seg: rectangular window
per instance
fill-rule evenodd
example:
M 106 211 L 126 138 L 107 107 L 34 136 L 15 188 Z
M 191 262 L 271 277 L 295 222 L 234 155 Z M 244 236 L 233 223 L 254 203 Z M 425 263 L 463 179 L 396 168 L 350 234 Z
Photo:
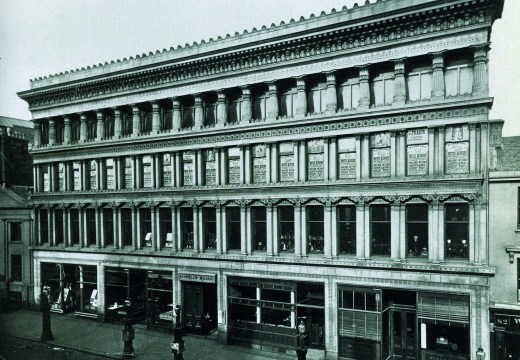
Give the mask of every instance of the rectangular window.
M 128 157 L 124 158 L 124 167 L 125 165 L 124 174 L 124 188 L 127 189 L 132 189 L 134 185 L 134 173 L 133 160 L 131 157 Z
M 74 119 L 71 119 L 71 140 L 73 143 L 77 143 L 78 140 L 79 142 L 80 136 L 80 122 L 78 118 Z
M 148 155 L 142 157 L 142 167 L 141 165 L 142 186 L 145 188 L 151 188 L 152 186 L 152 168 L 153 157 Z
M 183 185 L 186 186 L 190 186 L 194 184 L 194 158 L 195 156 L 193 152 L 189 151 L 184 151 L 182 154 L 182 163 Z
M 87 241 L 88 245 L 95 245 L 96 243 L 97 236 L 96 229 L 96 218 L 95 209 L 87 209 L 85 210 L 86 214 L 86 221 Z
M 63 225 L 63 210 L 61 209 L 55 209 L 54 217 L 54 221 L 56 240 L 57 244 L 63 244 L 64 240 Z
M 161 238 L 160 240 L 161 244 L 161 248 L 168 247 L 172 248 L 172 212 L 170 208 L 159 208 L 160 228 Z
M 204 250 L 216 250 L 216 208 L 203 208 L 203 214 L 202 212 L 203 220 L 203 234 Z
M 108 246 L 115 246 L 114 231 L 113 213 L 113 209 L 109 208 L 104 208 L 102 213 L 103 219 L 103 227 L 102 231 L 104 232 L 105 245 Z
M 74 191 L 80 191 L 81 189 L 81 163 L 78 161 L 74 161 L 72 166 L 73 168 L 73 187 Z
M 252 239 L 253 244 L 252 248 L 256 251 L 266 251 L 266 242 L 267 238 L 266 231 L 266 208 L 264 207 L 254 206 L 250 208 L 251 212 Z
M 140 211 L 140 216 L 141 240 L 144 244 L 145 247 L 152 247 L 152 240 L 153 242 L 152 233 L 151 208 L 142 208 L 138 211 Z
M 372 81 L 370 85 L 371 90 L 372 94 L 373 104 L 377 106 L 391 105 L 393 103 L 394 89 L 394 72 L 379 73 Z
M 340 138 L 337 143 L 338 157 L 337 161 L 338 163 L 338 174 L 340 179 L 354 179 L 356 176 L 356 139 L 352 137 L 353 138 Z
M 216 164 L 215 153 L 213 149 L 210 149 L 204 152 L 204 175 L 205 185 L 216 185 Z
M 79 221 L 79 210 L 77 209 L 70 209 L 70 214 L 71 238 L 70 240 L 72 245 L 76 245 L 80 243 L 79 230 L 80 230 Z
M 445 204 L 445 252 L 446 258 L 469 259 L 469 208 L 468 204 L 462 203 Z
M 58 165 L 58 189 L 60 192 L 65 191 L 66 191 L 66 187 L 65 168 L 65 163 L 61 162 Z
M 9 222 L 9 231 L 10 241 L 13 242 L 21 242 L 22 240 L 22 222 Z
M 122 239 L 122 246 L 131 246 L 133 245 L 132 238 L 132 210 L 128 208 L 125 208 L 121 209 L 121 225 L 122 235 L 121 233 Z
M 193 214 L 193 210 L 190 206 L 190 208 L 180 208 L 181 224 L 181 241 L 183 249 L 193 249 L 194 245 L 194 231 Z
M 240 207 L 227 207 L 226 210 L 227 239 L 227 241 L 229 250 L 241 250 L 241 240 Z
M 432 86 L 432 79 L 431 60 L 423 59 L 425 61 L 418 60 L 416 64 L 411 64 L 411 68 L 410 68 L 406 78 L 408 90 L 408 97 L 409 101 L 414 102 L 419 101 L 426 100 L 431 98 Z
M 266 145 L 257 145 L 252 148 L 253 162 L 253 183 L 265 183 L 267 180 L 267 168 Z
M 372 241 L 371 242 L 371 253 L 375 256 L 390 256 L 391 246 L 391 228 L 390 205 L 372 205 L 370 208 L 370 227 Z
M 315 113 L 319 114 L 325 111 L 325 103 L 326 89 L 327 83 L 320 83 L 313 86 L 311 85 L 307 95 L 308 113 Z
M 445 69 L 445 74 L 446 96 L 470 95 L 472 93 L 473 73 L 473 67 L 468 64 L 460 64 L 456 65 L 448 65 Z
M 182 111 L 182 127 L 183 129 L 190 128 L 194 126 L 194 108 L 192 105 L 191 107 L 183 106 Z
M 429 247 L 428 246 L 428 204 L 408 204 L 406 207 L 406 225 L 407 247 L 407 257 L 415 257 L 428 258 Z
M 239 148 L 229 148 L 228 151 L 228 184 L 240 184 L 241 180 L 241 175 L 240 150 Z
M 163 131 L 170 130 L 172 129 L 173 119 L 173 111 L 171 110 L 165 110 L 161 119 L 161 128 Z
M 294 251 L 295 232 L 294 225 L 294 206 L 278 206 L 279 228 L 279 252 L 284 252 L 293 253 Z
M 353 205 L 339 205 L 337 208 L 337 229 L 338 233 L 337 236 L 339 249 L 339 254 L 346 255 L 356 255 L 356 207 Z
M 348 110 L 353 110 L 358 107 L 359 99 L 359 78 L 350 78 L 343 83 L 338 89 L 338 108 Z
M 50 165 L 44 164 L 41 169 L 43 178 L 43 188 L 44 192 L 49 192 L 51 191 L 50 176 Z
M 162 154 L 162 187 L 169 187 L 173 186 L 173 166 L 172 168 L 173 159 L 172 155 L 169 153 L 164 153 L 166 154 Z
M 20 255 L 11 255 L 11 259 L 10 276 L 12 282 L 21 282 L 22 280 L 22 256 Z
M 445 133 L 445 169 L 447 174 L 464 174 L 469 172 L 469 127 L 466 125 L 456 125 L 454 126 L 447 126 Z
M 266 103 L 269 96 L 267 91 L 264 92 L 264 93 L 256 95 L 253 100 L 253 109 L 252 118 L 255 120 L 262 120 L 266 119 L 267 115 Z
M 324 140 L 310 140 L 307 145 L 307 177 L 309 181 L 316 180 L 324 180 Z
M 150 133 L 152 130 L 152 119 L 153 115 L 152 112 L 148 111 L 142 111 L 141 114 L 142 123 L 141 124 L 141 133 L 146 134 Z
M 110 158 L 109 159 L 105 159 L 105 181 L 106 189 L 111 190 L 115 190 L 116 188 L 115 175 L 115 163 L 114 159 Z
M 92 190 L 97 190 L 98 188 L 97 174 L 98 174 L 97 164 L 96 160 L 90 160 L 92 161 L 88 162 L 89 168 L 89 189 Z
M 293 182 L 295 179 L 295 164 L 294 145 L 291 141 L 286 143 L 280 143 L 279 148 L 279 180 L 282 182 Z
M 309 254 L 323 253 L 324 249 L 324 207 L 320 205 L 316 205 L 312 206 L 306 206 L 307 224 L 307 250 Z
M 391 172 L 390 167 L 391 154 L 390 133 L 379 133 L 371 136 L 371 176 L 376 178 L 383 177 L 389 177 Z
M 295 87 L 293 88 L 281 93 L 279 100 L 279 105 L 280 117 L 284 117 L 289 118 L 293 117 L 296 111 L 295 107 L 297 94 L 297 88 Z
M 407 143 L 407 176 L 427 175 L 428 171 L 428 162 L 429 158 L 428 153 L 428 129 L 415 129 L 407 131 L 406 139 Z
M 215 103 L 207 103 L 205 107 L 204 108 L 204 126 L 215 126 L 216 122 L 216 114 L 217 104 Z
M 45 243 L 49 242 L 48 227 L 48 215 L 47 210 L 43 209 L 40 209 L 40 243 L 44 244 Z

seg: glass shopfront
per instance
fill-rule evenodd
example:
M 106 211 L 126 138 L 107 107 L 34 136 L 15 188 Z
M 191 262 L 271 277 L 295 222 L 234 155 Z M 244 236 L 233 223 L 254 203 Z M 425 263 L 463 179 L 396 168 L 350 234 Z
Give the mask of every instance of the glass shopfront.
M 490 336 L 491 342 L 491 360 L 501 360 L 520 359 L 520 313 L 514 310 L 500 308 L 502 309 L 492 309 L 490 318 L 493 325 Z
M 72 311 L 75 309 L 76 301 L 76 265 L 56 263 L 41 263 L 41 283 L 43 288 L 47 287 L 50 292 L 51 302 L 51 312 L 64 313 Z
M 206 335 L 217 327 L 217 296 L 216 277 L 212 274 L 179 274 L 179 279 L 182 284 L 182 322 L 185 327 L 187 332 Z
M 171 272 L 148 271 L 147 282 L 147 305 L 146 318 L 147 328 L 165 331 L 170 331 L 173 327 L 174 318 L 173 289 L 172 275 Z
M 98 310 L 98 297 L 97 274 L 97 266 L 80 265 L 76 267 L 76 291 L 77 297 L 76 301 L 75 314 L 81 316 L 97 318 Z
M 146 279 L 147 275 L 146 270 L 129 269 L 121 268 L 107 268 L 105 270 L 105 316 L 107 321 L 120 321 L 126 316 L 125 300 L 129 299 L 131 304 L 129 310 L 130 316 L 136 321 L 145 319 L 146 295 Z

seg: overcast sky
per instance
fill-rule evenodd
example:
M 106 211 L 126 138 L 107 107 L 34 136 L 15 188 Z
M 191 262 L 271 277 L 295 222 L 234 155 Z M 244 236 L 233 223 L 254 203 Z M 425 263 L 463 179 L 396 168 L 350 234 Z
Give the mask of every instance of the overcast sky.
M 29 79 L 92 65 L 184 44 L 242 31 L 293 19 L 297 20 L 303 15 L 306 19 L 312 13 L 317 15 L 322 11 L 329 13 L 332 8 L 339 10 L 345 5 L 351 7 L 355 0 L 134 0 L 0 0 L 0 115 L 26 119 L 31 119 L 26 103 L 17 97 L 16 92 L 29 89 Z M 491 117 L 506 120 L 504 135 L 520 135 L 520 119 L 512 105 L 520 101 L 520 42 L 518 38 L 520 30 L 520 0 L 506 0 L 503 18 L 495 22 L 492 37 L 492 49 L 490 55 L 490 93 L 495 99 Z M 365 0 L 357 0 L 361 5 Z

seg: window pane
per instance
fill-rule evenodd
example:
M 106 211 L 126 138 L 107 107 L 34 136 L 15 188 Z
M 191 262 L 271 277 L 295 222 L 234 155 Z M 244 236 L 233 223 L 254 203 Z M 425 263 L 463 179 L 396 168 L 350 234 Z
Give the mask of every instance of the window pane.
M 467 259 L 469 255 L 469 206 L 466 204 L 445 204 L 445 236 L 446 240 L 445 247 L 446 258 L 458 258 Z
M 216 249 L 216 212 L 215 208 L 203 208 L 203 221 L 204 233 L 203 237 L 204 243 L 204 250 L 208 249 L 212 250 Z
M 227 225 L 228 249 L 233 250 L 241 250 L 241 239 L 240 216 L 240 207 L 228 207 L 226 209 Z
M 322 253 L 324 248 L 324 210 L 323 206 L 307 206 L 307 249 L 308 253 Z
M 338 233 L 339 253 L 347 255 L 347 254 L 351 255 L 355 254 L 356 250 L 356 217 L 355 206 L 338 206 L 337 210 L 338 224 Z
M 279 244 L 279 252 L 294 252 L 294 206 L 278 206 L 279 222 L 279 237 L 280 235 Z
M 371 213 L 371 222 L 372 254 L 378 256 L 390 256 L 390 251 L 391 226 L 390 217 L 390 205 L 375 205 L 370 207 Z
M 11 222 L 10 225 L 10 241 L 22 241 L 22 223 L 20 222 Z
M 182 248 L 187 249 L 193 249 L 194 244 L 193 241 L 193 210 L 192 208 L 182 208 L 180 213 L 181 217 L 181 234 Z
M 266 207 L 258 207 L 256 206 L 251 208 L 252 231 L 253 241 L 253 247 L 255 251 L 266 251 Z
M 428 204 L 415 204 L 406 206 L 407 230 L 407 247 L 408 257 L 422 257 L 427 258 L 429 249 L 428 248 Z

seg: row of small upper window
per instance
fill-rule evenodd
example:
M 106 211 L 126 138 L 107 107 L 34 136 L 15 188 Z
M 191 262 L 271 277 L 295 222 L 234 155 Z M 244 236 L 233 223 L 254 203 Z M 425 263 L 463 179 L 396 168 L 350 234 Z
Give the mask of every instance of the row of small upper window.
M 238 147 L 225 149 L 225 155 L 221 158 L 225 163 L 226 171 L 223 175 L 217 165 L 218 152 L 212 149 L 204 150 L 200 159 L 203 163 L 201 167 L 202 173 L 198 180 L 196 151 L 183 151 L 178 160 L 178 166 L 172 153 L 165 153 L 158 155 L 159 179 L 155 179 L 154 170 L 154 157 L 150 155 L 142 155 L 136 163 L 133 157 L 122 157 L 122 167 L 118 176 L 117 161 L 113 158 L 87 161 L 85 165 L 86 174 L 82 176 L 82 163 L 74 160 L 71 164 L 72 174 L 67 185 L 66 163 L 57 163 L 57 177 L 51 182 L 51 165 L 42 165 L 40 181 L 43 181 L 43 188 L 38 188 L 37 192 L 62 191 L 73 190 L 124 189 L 202 185 L 239 184 L 246 182 L 244 155 Z M 333 163 L 337 174 L 332 174 L 331 170 L 326 174 L 326 166 L 332 162 L 326 158 L 327 141 L 322 139 L 309 140 L 306 144 L 305 176 L 299 175 L 295 152 L 299 152 L 298 146 L 291 142 L 284 142 L 277 144 L 277 174 L 269 176 L 269 172 L 272 168 L 270 158 L 265 144 L 251 146 L 250 171 L 250 182 L 257 183 L 304 181 L 317 181 L 327 179 L 354 179 L 359 175 L 356 164 L 361 160 L 356 150 L 356 139 L 351 137 L 337 139 L 336 154 L 329 156 L 337 156 Z M 445 135 L 445 174 L 465 174 L 469 172 L 469 129 L 467 125 L 448 126 Z M 424 128 L 406 131 L 406 176 L 424 176 L 429 174 L 429 158 L 428 129 Z M 392 150 L 389 131 L 370 135 L 370 176 L 374 178 L 391 177 L 391 156 Z M 179 178 L 175 179 L 175 171 L 180 171 Z M 104 170 L 97 169 L 101 166 Z M 136 166 L 140 167 L 138 172 Z
M 473 61 L 468 55 L 449 59 L 444 70 L 444 96 L 471 95 L 473 80 Z M 406 76 L 405 96 L 409 102 L 428 100 L 432 97 L 432 75 L 431 62 L 421 60 L 412 65 Z M 390 105 L 394 102 L 394 85 L 395 73 L 389 63 L 371 72 L 369 99 L 370 106 L 375 107 Z M 348 71 L 336 76 L 340 80 L 336 90 L 336 109 L 353 110 L 358 108 L 360 101 L 360 84 L 359 75 Z M 324 73 L 307 78 L 305 114 L 325 113 L 330 102 L 327 92 L 327 84 Z M 279 81 L 277 100 L 278 106 L 276 117 L 283 118 L 291 118 L 295 116 L 297 107 L 303 106 L 297 100 L 297 88 L 294 78 L 286 81 Z M 252 86 L 251 108 L 247 110 L 252 120 L 266 120 L 274 109 L 269 109 L 269 90 L 267 84 L 257 84 Z M 241 121 L 244 110 L 242 93 L 238 90 L 229 92 L 226 101 L 225 119 L 220 121 L 226 123 L 236 123 Z M 195 106 L 193 96 L 180 97 L 180 128 L 192 128 L 195 124 Z M 203 126 L 214 126 L 217 122 L 217 97 L 215 92 L 202 97 Z M 152 105 L 143 103 L 139 111 L 138 133 L 151 133 L 153 125 Z M 175 129 L 171 105 L 161 103 L 159 127 L 161 131 Z M 132 108 L 128 107 L 121 107 L 121 136 L 129 135 L 134 132 Z M 90 140 L 96 139 L 98 121 L 95 113 L 87 113 L 86 138 Z M 114 136 L 114 116 L 112 112 L 107 112 L 104 116 L 104 133 L 101 138 L 110 138 Z M 80 123 L 79 116 L 73 115 L 71 119 L 71 142 L 80 140 Z M 63 120 L 56 119 L 56 144 L 64 141 Z M 41 144 L 49 144 L 49 128 L 47 122 L 41 121 Z
M 180 228 L 175 232 L 180 235 L 178 240 L 172 238 L 172 217 L 170 208 L 159 208 L 159 230 L 154 227 L 150 208 L 140 208 L 139 213 L 141 246 L 152 247 L 153 238 L 152 233 L 158 230 L 160 235 L 159 248 L 178 247 L 171 242 L 178 241 L 179 249 L 188 249 L 213 250 L 217 249 L 217 238 L 216 209 L 211 207 L 202 207 L 202 234 L 198 235 L 199 239 L 194 238 L 194 228 L 199 228 L 194 218 L 194 210 L 190 207 L 181 207 L 179 212 L 180 220 Z M 469 205 L 465 203 L 446 203 L 444 213 L 444 227 L 445 257 L 467 259 L 469 255 Z M 406 227 L 405 240 L 407 257 L 429 258 L 429 241 L 428 204 L 407 204 L 406 209 Z M 396 228 L 391 226 L 390 205 L 374 204 L 369 207 L 369 216 L 371 247 L 370 254 L 376 256 L 390 256 L 391 246 L 391 235 Z M 356 247 L 357 239 L 356 226 L 365 226 L 356 222 L 356 207 L 352 205 L 338 205 L 336 209 L 337 233 L 331 235 L 336 241 L 338 255 L 356 255 Z M 308 254 L 323 254 L 325 249 L 325 234 L 324 207 L 320 205 L 305 206 L 306 216 L 306 233 L 305 246 Z M 276 253 L 295 253 L 296 242 L 302 241 L 295 238 L 295 211 L 293 206 L 277 206 L 278 236 Z M 266 208 L 261 206 L 251 206 L 250 222 L 247 226 L 251 231 L 251 249 L 258 252 L 267 251 L 267 219 Z M 241 216 L 239 206 L 226 206 L 225 210 L 226 214 L 226 250 L 243 250 Z M 133 219 L 131 209 L 121 208 L 121 246 L 132 246 L 136 238 L 132 232 Z M 116 246 L 113 210 L 107 207 L 103 212 L 103 224 L 102 231 L 106 246 Z M 85 213 L 86 229 L 86 245 L 95 245 L 98 239 L 97 223 L 94 209 L 87 208 Z M 80 238 L 80 227 L 79 210 L 70 208 L 71 234 L 72 245 L 79 244 Z M 53 223 L 57 232 L 57 244 L 64 243 L 62 210 L 55 210 Z M 48 220 L 46 210 L 40 210 L 40 243 L 48 243 Z

